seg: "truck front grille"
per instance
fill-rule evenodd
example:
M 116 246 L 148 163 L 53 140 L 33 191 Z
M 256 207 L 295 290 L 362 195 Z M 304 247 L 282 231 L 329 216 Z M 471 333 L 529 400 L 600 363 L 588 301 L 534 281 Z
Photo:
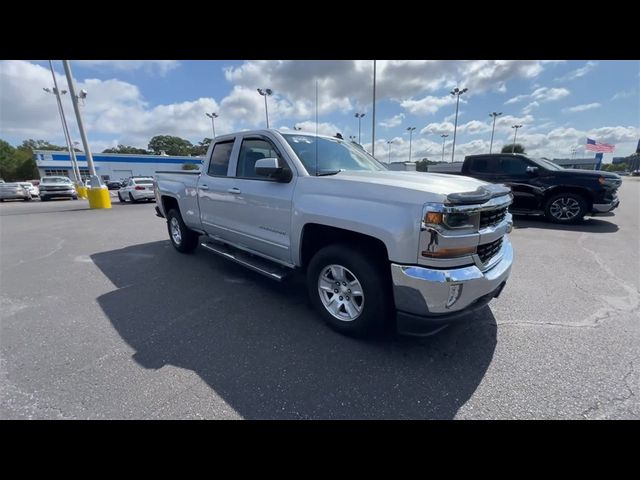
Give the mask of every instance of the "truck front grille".
M 477 253 L 482 263 L 486 263 L 500 250 L 502 243 L 503 239 L 502 237 L 497 240 L 486 244 L 480 245 L 477 248 Z
M 492 226 L 496 225 L 502 221 L 505 217 L 507 213 L 507 207 L 503 207 L 495 210 L 482 211 L 480 215 L 480 223 L 479 228 L 482 229 Z

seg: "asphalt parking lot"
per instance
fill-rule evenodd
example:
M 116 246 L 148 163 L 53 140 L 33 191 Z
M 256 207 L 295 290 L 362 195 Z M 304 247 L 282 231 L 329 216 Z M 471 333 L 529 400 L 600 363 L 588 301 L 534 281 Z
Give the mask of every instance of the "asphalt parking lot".
M 612 216 L 590 218 L 578 226 L 556 226 L 531 217 L 517 217 L 512 237 L 516 255 L 512 275 L 503 293 L 469 323 L 454 326 L 429 339 L 387 338 L 366 341 L 347 338 L 328 329 L 306 303 L 302 281 L 278 284 L 198 248 L 194 255 L 180 255 L 170 246 L 164 221 L 154 215 L 154 204 L 113 204 L 113 209 L 90 211 L 86 200 L 0 204 L 0 419 L 189 418 L 232 419 L 605 419 L 640 418 L 640 193 L 640 179 L 626 177 L 620 190 L 621 205 Z

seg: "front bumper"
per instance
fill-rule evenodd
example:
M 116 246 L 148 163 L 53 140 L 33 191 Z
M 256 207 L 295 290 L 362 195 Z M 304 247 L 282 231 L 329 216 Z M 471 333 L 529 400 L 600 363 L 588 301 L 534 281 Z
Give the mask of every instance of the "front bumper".
M 68 190 L 55 190 L 57 191 L 40 190 L 40 198 L 44 197 L 49 198 L 61 198 L 74 197 L 78 195 L 75 189 L 70 189 Z
M 483 271 L 475 265 L 466 267 L 443 270 L 427 268 L 419 266 L 391 264 L 391 269 L 395 304 L 398 311 L 398 331 L 403 334 L 418 335 L 430 334 L 447 324 L 464 318 L 474 311 L 484 306 L 493 298 L 499 295 L 510 274 L 513 258 L 513 251 L 508 235 L 504 235 L 501 251 L 496 255 L 501 257 L 489 270 Z
M 618 207 L 620 202 L 618 198 L 616 197 L 612 202 L 608 203 L 600 203 L 598 204 L 594 203 L 593 206 L 593 212 L 596 213 L 606 213 L 611 211 Z

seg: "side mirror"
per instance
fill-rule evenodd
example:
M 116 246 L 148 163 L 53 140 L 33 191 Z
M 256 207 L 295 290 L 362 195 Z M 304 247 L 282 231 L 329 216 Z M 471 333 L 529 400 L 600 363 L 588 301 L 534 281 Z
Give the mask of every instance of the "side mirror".
M 291 178 L 291 174 L 290 170 L 286 169 L 282 166 L 277 158 L 264 158 L 256 161 L 255 166 L 255 172 L 257 175 L 272 178 L 284 182 L 288 182 Z
M 527 174 L 533 175 L 537 175 L 539 170 L 539 168 L 534 166 L 527 166 L 526 169 Z

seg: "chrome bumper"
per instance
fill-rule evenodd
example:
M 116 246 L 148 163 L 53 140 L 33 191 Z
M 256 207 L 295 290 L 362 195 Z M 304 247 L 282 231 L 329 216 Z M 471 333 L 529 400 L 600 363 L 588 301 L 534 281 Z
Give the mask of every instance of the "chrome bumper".
M 602 204 L 593 204 L 593 212 L 598 213 L 605 213 L 609 212 L 618 207 L 620 202 L 618 198 L 615 198 L 614 202 Z
M 499 294 L 502 286 L 509 276 L 513 259 L 513 250 L 508 235 L 504 235 L 501 251 L 495 256 L 501 255 L 500 260 L 488 270 L 483 271 L 475 265 L 466 267 L 444 270 L 439 270 L 416 266 L 391 264 L 391 269 L 395 303 L 397 310 L 415 316 L 424 317 L 425 321 L 443 319 L 447 316 L 473 306 L 479 299 L 495 292 L 495 297 Z

